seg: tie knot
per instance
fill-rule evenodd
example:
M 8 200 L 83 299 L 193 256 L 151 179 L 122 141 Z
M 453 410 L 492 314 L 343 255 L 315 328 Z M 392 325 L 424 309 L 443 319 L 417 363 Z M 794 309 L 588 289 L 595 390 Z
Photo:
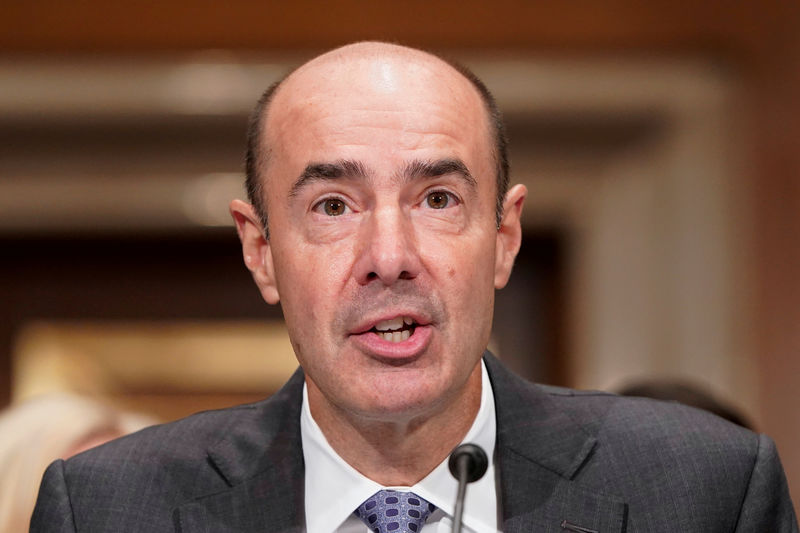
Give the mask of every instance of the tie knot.
M 430 514 L 436 507 L 414 493 L 391 490 L 381 490 L 369 498 L 359 506 L 355 513 L 374 533 L 418 533 Z

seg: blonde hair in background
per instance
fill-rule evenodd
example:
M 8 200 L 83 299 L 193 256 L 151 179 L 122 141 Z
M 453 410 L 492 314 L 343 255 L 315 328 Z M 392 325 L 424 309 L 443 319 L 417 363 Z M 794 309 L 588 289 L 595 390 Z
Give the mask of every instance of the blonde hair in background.
M 59 458 L 66 458 L 94 445 L 137 430 L 157 422 L 148 417 L 120 412 L 95 400 L 66 393 L 56 393 L 37 397 L 10 407 L 0 414 L 0 533 L 15 533 L 27 531 L 43 473 L 51 462 Z

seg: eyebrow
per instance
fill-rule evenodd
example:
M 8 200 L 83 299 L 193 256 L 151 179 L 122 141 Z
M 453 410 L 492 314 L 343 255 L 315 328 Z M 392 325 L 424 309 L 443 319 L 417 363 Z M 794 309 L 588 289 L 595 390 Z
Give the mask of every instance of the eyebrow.
M 408 180 L 422 178 L 432 178 L 451 174 L 455 174 L 461 176 L 471 188 L 477 188 L 477 183 L 465 164 L 459 159 L 450 158 L 430 161 L 424 161 L 416 160 L 408 163 L 401 175 L 404 179 Z
M 351 160 L 341 160 L 330 163 L 312 163 L 308 164 L 293 185 L 289 193 L 290 197 L 296 196 L 302 189 L 314 182 L 340 179 L 345 178 L 367 178 L 369 173 L 365 166 L 359 161 Z M 433 178 L 450 174 L 459 175 L 473 189 L 477 187 L 477 182 L 463 162 L 459 159 L 450 158 L 438 160 L 416 160 L 409 162 L 396 178 L 407 181 L 418 179 Z
M 312 163 L 308 164 L 293 185 L 290 191 L 290 196 L 295 196 L 305 187 L 314 182 L 318 181 L 333 180 L 345 177 L 363 178 L 367 176 L 367 171 L 361 162 L 352 160 L 340 160 L 332 163 Z

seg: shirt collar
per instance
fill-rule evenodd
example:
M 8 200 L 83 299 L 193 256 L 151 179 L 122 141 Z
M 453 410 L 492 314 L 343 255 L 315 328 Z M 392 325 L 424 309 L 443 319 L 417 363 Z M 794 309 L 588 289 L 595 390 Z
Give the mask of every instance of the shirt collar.
M 304 384 L 300 425 L 303 452 L 305 463 L 305 505 L 306 527 L 308 533 L 330 533 L 350 518 L 354 510 L 375 492 L 385 488 L 395 488 L 414 492 L 439 508 L 429 520 L 450 520 L 454 511 L 454 501 L 457 490 L 457 482 L 450 474 L 446 458 L 432 472 L 413 487 L 385 487 L 367 478 L 346 463 L 331 447 L 311 415 L 308 404 L 307 391 Z M 485 475 L 478 481 L 469 485 L 465 502 L 463 522 L 465 528 L 478 532 L 497 531 L 497 497 L 494 470 L 494 449 L 496 437 L 496 419 L 493 393 L 485 365 L 481 360 L 482 386 L 480 407 L 473 423 L 462 442 L 471 442 L 480 445 L 486 452 L 489 459 L 489 466 Z

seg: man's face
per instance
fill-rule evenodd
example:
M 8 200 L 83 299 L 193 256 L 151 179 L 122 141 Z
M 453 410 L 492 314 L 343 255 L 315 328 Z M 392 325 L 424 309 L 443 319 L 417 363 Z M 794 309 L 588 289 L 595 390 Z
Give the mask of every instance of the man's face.
M 409 420 L 442 410 L 463 398 L 468 390 L 480 391 L 479 360 L 489 338 L 495 286 L 505 285 L 511 264 L 497 257 L 502 245 L 495 223 L 495 174 L 486 113 L 477 92 L 457 72 L 437 62 L 413 62 L 372 58 L 354 62 L 317 65 L 295 73 L 278 92 L 271 106 L 265 134 L 271 152 L 264 176 L 270 231 L 265 260 L 274 269 L 261 289 L 268 301 L 279 297 L 295 352 L 306 373 L 312 410 L 331 409 L 375 420 Z

